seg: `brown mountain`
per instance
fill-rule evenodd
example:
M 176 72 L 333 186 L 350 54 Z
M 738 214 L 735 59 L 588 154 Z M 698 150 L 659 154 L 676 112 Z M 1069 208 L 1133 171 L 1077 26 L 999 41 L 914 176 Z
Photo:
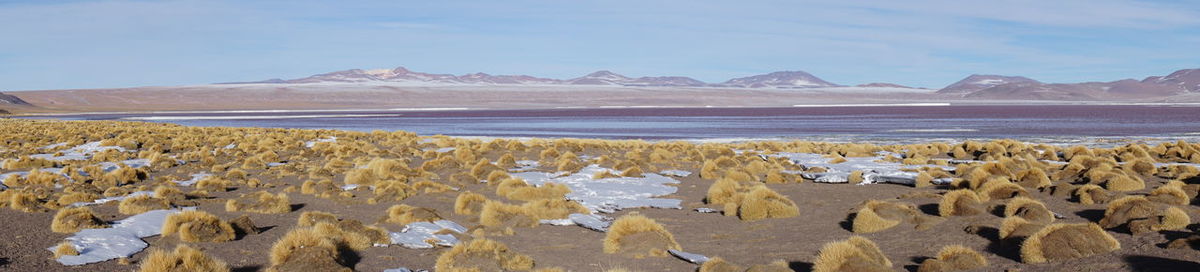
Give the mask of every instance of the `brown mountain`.
M 1143 80 L 1126 79 L 1108 82 L 1064 83 L 1043 83 L 1029 78 L 987 75 L 973 75 L 938 91 L 941 94 L 953 94 L 972 99 L 1003 99 L 1064 100 L 1108 100 L 1141 99 L 1172 96 L 1200 92 L 1200 69 L 1178 70 L 1166 76 L 1149 77 Z

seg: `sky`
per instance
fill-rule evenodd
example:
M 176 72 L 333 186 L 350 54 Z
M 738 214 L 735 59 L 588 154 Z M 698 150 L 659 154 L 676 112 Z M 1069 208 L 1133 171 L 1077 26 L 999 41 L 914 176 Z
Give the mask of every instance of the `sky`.
M 785 70 L 802 70 L 840 85 L 886 82 L 939 89 L 972 74 L 1020 75 L 1047 82 L 1107 81 L 1167 74 L 1175 70 L 1200 67 L 1200 6 L 1193 1 L 1042 0 L 994 1 L 875 0 L 761 1 L 710 1 L 688 0 L 648 1 L 242 1 L 22 1 L 0 0 L 0 91 L 188 85 L 301 77 L 338 70 L 405 67 L 420 72 L 460 74 L 479 72 L 569 79 L 602 69 L 630 76 L 687 76 L 708 82 Z

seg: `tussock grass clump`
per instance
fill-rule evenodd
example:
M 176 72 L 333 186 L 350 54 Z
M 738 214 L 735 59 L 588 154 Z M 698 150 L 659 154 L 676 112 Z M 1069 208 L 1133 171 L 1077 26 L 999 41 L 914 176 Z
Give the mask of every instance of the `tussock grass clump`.
M 12 193 L 9 195 L 8 204 L 10 208 L 28 213 L 43 212 L 50 210 L 43 206 L 43 201 L 33 193 L 29 192 L 18 191 Z
M 577 202 L 564 199 L 541 199 L 526 203 L 521 207 L 529 213 L 540 220 L 563 219 L 574 213 L 579 213 L 586 214 L 591 212 L 587 208 Z
M 1153 217 L 1157 212 L 1158 206 L 1143 196 L 1126 196 L 1109 203 L 1103 216 L 1098 225 L 1106 229 L 1115 228 L 1128 223 L 1134 220 Z
M 994 180 L 983 185 L 978 190 L 978 196 L 983 201 L 998 199 L 1007 199 L 1017 197 L 1027 196 L 1029 195 L 1025 188 L 1015 183 L 1010 182 L 1005 179 L 1000 179 L 998 180 Z
M 735 203 L 739 201 L 737 197 L 742 187 L 736 180 L 726 178 L 722 178 L 714 182 L 708 189 L 705 201 L 710 204 L 720 204 Z
M 87 207 L 75 207 L 73 208 L 65 208 L 58 211 L 54 217 L 51 224 L 51 231 L 59 233 L 73 233 L 85 228 L 101 228 L 105 227 L 105 223 L 95 216 L 91 209 Z
M 1105 204 L 1112 200 L 1114 195 L 1098 185 L 1091 184 L 1087 184 L 1075 189 L 1073 193 L 1074 198 L 1080 203 L 1085 205 L 1100 204 Z
M 120 201 L 118 207 L 118 211 L 123 214 L 130 215 L 139 214 L 153 210 L 161 210 L 170 208 L 169 201 L 165 200 L 166 199 L 155 198 L 148 195 L 135 195 L 137 196 L 128 197 Z
M 948 191 L 942 198 L 938 205 L 939 215 L 943 217 L 958 216 L 968 216 L 982 214 L 985 212 L 983 205 L 978 195 L 973 191 L 965 189 Z
M 456 190 L 454 188 L 448 185 L 443 184 L 435 182 L 428 180 L 423 180 L 417 182 L 413 184 L 411 188 L 416 191 L 419 191 L 425 193 L 439 193 Z
M 535 187 L 531 186 L 521 179 L 517 178 L 510 178 L 501 181 L 496 190 L 496 194 L 512 200 L 527 201 L 542 199 L 559 199 L 572 191 L 565 185 L 554 183 L 546 183 L 541 186 Z
M 482 211 L 483 206 L 488 200 L 485 196 L 477 193 L 469 192 L 463 192 L 456 197 L 454 209 L 456 214 L 465 215 L 476 215 Z
M 737 206 L 737 214 L 740 219 L 746 221 L 752 221 L 771 218 L 785 218 L 794 217 L 799 215 L 799 210 L 795 203 L 786 197 L 776 192 L 765 186 L 758 186 L 749 192 L 744 194 L 740 199 Z
M 230 180 L 214 176 L 210 176 L 198 181 L 195 185 L 196 191 L 202 191 L 206 193 L 211 192 L 223 192 L 227 191 L 230 186 L 232 186 L 232 182 Z
M 1177 205 L 1186 205 L 1191 203 L 1191 198 L 1183 188 L 1184 184 L 1182 182 L 1174 181 L 1155 189 L 1146 197 L 1152 201 L 1166 204 Z
M 707 262 L 702 263 L 697 272 L 742 272 L 746 270 L 744 267 L 726 261 L 720 257 L 711 257 Z
M 229 223 L 222 220 L 216 216 L 206 212 L 195 210 L 191 210 L 169 215 L 164 222 L 162 229 L 162 236 L 167 236 L 178 235 L 180 240 L 187 242 L 224 242 L 233 240 L 236 236 L 236 232 Z
M 328 222 L 335 223 L 339 221 L 336 215 L 327 212 L 317 211 L 308 211 L 301 213 L 297 220 L 297 226 L 302 227 L 310 227 L 322 222 Z
M 54 258 L 59 258 L 63 256 L 76 256 L 80 254 L 77 248 L 69 242 L 65 241 L 59 244 L 55 247 L 54 254 Z
M 144 272 L 226 272 L 230 270 L 225 262 L 211 257 L 205 254 L 201 251 L 185 245 L 178 245 L 171 253 L 161 249 L 153 249 L 146 258 L 142 261 L 138 271 Z
M 336 237 L 327 236 L 323 233 L 313 228 L 298 228 L 287 233 L 272 246 L 270 253 L 270 266 L 266 271 L 271 272 L 298 271 L 341 271 L 348 272 L 352 271 L 350 262 L 347 257 L 352 253 L 345 243 Z
M 324 237 L 333 237 L 344 245 L 354 250 L 364 250 L 376 244 L 387 244 L 391 242 L 385 229 L 375 226 L 370 226 L 364 225 L 361 221 L 350 219 L 343 219 L 335 222 L 318 222 L 311 227 Z
M 271 194 L 265 191 L 261 191 L 246 195 L 242 195 L 239 199 L 232 199 L 227 201 L 225 206 L 226 211 L 233 212 L 243 211 L 248 212 L 274 214 L 278 214 L 291 212 L 291 204 L 289 198 L 286 193 Z
M 921 263 L 917 271 L 924 272 L 958 271 L 975 269 L 984 267 L 988 264 L 986 259 L 983 255 L 976 251 L 961 245 L 949 245 L 942 248 L 935 258 L 928 259 Z
M 663 257 L 668 255 L 667 249 L 682 250 L 672 235 L 664 227 L 653 220 L 638 214 L 628 214 L 615 220 L 606 234 L 603 245 L 605 253 L 614 254 L 618 253 L 632 255 L 637 258 L 647 257 L 645 256 Z
M 510 250 L 506 245 L 493 240 L 478 238 L 470 241 L 458 244 L 438 257 L 434 269 L 438 271 L 528 271 L 534 268 L 534 261 L 531 257 Z
M 1030 198 L 1022 197 L 1017 197 L 1008 201 L 1003 212 L 1005 217 L 1011 217 L 1013 216 L 1020 217 L 1030 222 L 1041 224 L 1047 224 L 1052 223 L 1055 219 L 1054 214 L 1046 208 L 1042 202 Z
M 846 240 L 828 243 L 822 247 L 817 259 L 814 263 L 813 268 L 814 272 L 859 271 L 891 271 L 892 263 L 882 252 L 875 243 L 861 236 L 853 236 Z
M 537 226 L 539 222 L 536 216 L 529 213 L 529 211 L 520 206 L 506 204 L 496 201 L 486 201 L 480 213 L 480 224 L 492 228 L 505 229 L 507 233 L 511 233 L 511 229 L 515 227 L 533 227 Z
M 1045 172 L 1045 171 L 1039 168 L 1033 168 L 1018 172 L 1015 177 L 1017 181 L 1016 183 L 1023 187 L 1031 189 L 1040 189 L 1048 187 L 1052 185 L 1052 183 L 1049 177 Z
M 411 206 L 404 204 L 391 206 L 387 212 L 387 222 L 396 223 L 401 225 L 405 225 L 416 222 L 432 222 L 443 219 L 435 210 L 428 208 Z
M 1108 177 L 1104 183 L 1106 188 L 1111 191 L 1120 192 L 1134 191 L 1144 189 L 1146 186 L 1145 182 L 1139 177 L 1120 174 L 1114 174 Z
M 389 180 L 377 182 L 374 191 L 374 198 L 378 200 L 392 200 L 399 201 L 415 195 L 418 193 L 418 189 L 411 186 L 401 181 L 395 180 Z
M 1070 224 L 1059 223 L 1047 226 L 1029 237 L 1022 244 L 1020 250 L 1021 260 L 1026 263 L 1042 263 L 1080 258 L 1114 251 L 1120 249 L 1120 243 L 1098 225 L 1090 223 Z
M 1028 237 L 1043 228 L 1046 225 L 1032 223 L 1021 217 L 1012 216 L 1014 217 L 1007 217 L 1002 221 L 998 231 L 1000 239 L 1008 239 Z
M 915 205 L 908 203 L 872 200 L 863 203 L 853 218 L 851 230 L 856 233 L 872 233 L 888 229 L 896 226 L 902 223 L 911 223 L 916 224 L 915 228 L 919 230 L 927 229 L 933 225 L 942 221 L 942 219 L 925 215 L 918 210 Z

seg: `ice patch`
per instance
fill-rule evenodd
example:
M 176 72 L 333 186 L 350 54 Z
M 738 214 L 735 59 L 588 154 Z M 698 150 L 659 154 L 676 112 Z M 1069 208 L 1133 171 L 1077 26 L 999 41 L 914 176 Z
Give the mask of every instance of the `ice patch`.
M 127 198 L 136 196 L 143 195 L 153 196 L 154 192 L 152 191 L 136 191 L 123 196 L 108 197 L 95 200 L 91 202 L 81 202 L 73 203 L 69 206 L 76 207 L 87 206 L 103 204 L 109 202 L 115 201 L 119 201 L 123 200 Z
M 398 244 L 407 248 L 420 249 L 425 249 L 432 248 L 436 245 L 447 246 L 452 246 L 458 243 L 458 239 L 454 236 L 449 234 L 435 234 L 444 230 L 447 230 L 458 233 L 465 233 L 468 229 L 452 221 L 444 220 L 439 220 L 434 222 L 417 222 L 408 224 L 401 232 L 393 232 L 389 233 L 390 240 L 392 244 Z
M 675 193 L 677 188 L 666 184 L 679 184 L 678 180 L 656 174 L 648 173 L 641 178 L 633 177 L 624 177 L 597 179 L 593 179 L 593 175 L 606 171 L 614 171 L 593 164 L 586 167 L 576 173 L 564 176 L 560 173 L 530 172 L 511 173 L 513 177 L 521 178 L 531 185 L 541 186 L 548 182 L 566 185 L 573 192 L 566 194 L 567 199 L 574 200 L 593 211 L 609 213 L 628 208 L 640 208 L 645 207 L 681 209 L 681 200 L 656 198 Z
M 314 146 L 318 143 L 329 143 L 336 142 L 337 138 L 336 136 L 329 136 L 331 137 L 319 139 L 312 141 L 305 142 L 305 146 L 309 148 L 315 147 Z
M 692 172 L 683 170 L 665 170 L 658 173 L 665 176 L 684 177 L 688 176 L 692 174 Z
M 424 151 L 433 151 L 437 153 L 445 153 L 454 151 L 457 148 L 453 147 L 445 147 L 441 148 L 428 148 L 421 150 Z
M 717 213 L 720 211 L 710 208 L 705 208 L 701 207 L 703 208 L 696 208 L 695 211 L 701 213 Z
M 191 175 L 191 179 L 187 180 L 179 181 L 172 181 L 178 185 L 183 186 L 191 186 L 206 178 L 213 176 L 212 174 L 204 173 L 196 173 L 198 174 L 193 174 Z
M 695 264 L 702 264 L 710 259 L 703 255 L 685 252 L 672 249 L 668 249 L 668 252 L 672 255 L 678 258 L 689 262 Z
M 511 172 L 522 172 L 534 170 L 541 164 L 537 161 L 529 160 L 519 160 L 521 161 L 516 161 L 517 167 L 508 170 Z
M 953 170 L 953 167 L 936 165 L 905 165 L 900 163 L 881 161 L 882 156 L 870 157 L 847 157 L 845 162 L 839 163 L 831 163 L 832 159 L 828 158 L 821 154 L 807 153 L 777 153 L 769 156 L 785 157 L 796 163 L 810 168 L 815 167 L 821 167 L 826 169 L 826 173 L 807 173 L 796 171 L 786 171 L 787 173 L 800 174 L 807 179 L 811 179 L 819 183 L 845 183 L 849 182 L 849 176 L 852 171 L 863 171 L 863 180 L 860 185 L 880 183 L 888 183 L 914 185 L 918 173 L 904 171 L 900 169 L 914 169 L 924 167 L 935 167 L 947 170 Z M 933 184 L 948 184 L 951 179 L 934 179 Z
M 568 216 L 569 220 L 582 227 L 601 232 L 606 232 L 612 221 L 612 219 L 604 216 L 593 214 L 583 214 L 575 213 Z
M 121 147 L 115 146 L 102 146 L 100 142 L 97 141 L 88 143 L 73 147 L 69 149 L 61 151 L 64 154 L 60 156 L 56 156 L 53 154 L 40 154 L 30 155 L 30 158 L 35 158 L 56 161 L 70 161 L 87 160 L 91 158 L 92 154 L 99 152 L 110 150 L 116 150 L 122 152 L 126 152 L 127 150 Z
M 64 265 L 80 265 L 105 261 L 123 257 L 128 257 L 145 249 L 148 244 L 140 239 L 161 234 L 162 225 L 168 215 L 183 211 L 181 210 L 155 210 L 129 217 L 114 223 L 110 228 L 96 229 L 84 229 L 65 239 L 79 251 L 79 255 L 68 255 L 59 257 L 55 260 Z M 56 247 L 51 247 L 46 250 L 54 251 Z M 194 208 L 185 208 L 184 210 L 190 210 Z
M 117 162 L 102 162 L 98 164 L 104 172 L 110 172 L 119 169 L 122 164 L 132 168 L 140 168 L 149 166 L 150 162 L 148 159 L 133 159 Z

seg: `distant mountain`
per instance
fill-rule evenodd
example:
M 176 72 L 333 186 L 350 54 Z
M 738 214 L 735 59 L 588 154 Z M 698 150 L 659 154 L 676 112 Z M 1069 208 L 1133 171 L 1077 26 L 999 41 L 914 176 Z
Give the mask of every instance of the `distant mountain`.
M 915 88 L 903 85 L 896 84 L 890 83 L 880 83 L 876 82 L 878 83 L 871 83 L 855 85 L 855 87 L 865 87 L 886 88 L 904 88 L 917 89 Z
M 1163 97 L 1200 91 L 1200 69 L 1178 70 L 1166 76 L 1149 77 L 1143 80 L 1126 79 L 1108 82 L 1064 83 L 1049 84 L 1026 78 L 988 75 L 973 75 L 938 91 L 942 94 L 957 94 L 965 98 L 984 99 L 1023 99 L 1046 100 L 1092 100 L 1137 99 L 1153 97 Z
M 0 104 L 14 105 L 25 106 L 30 106 L 31 104 L 15 96 L 2 93 L 0 93 Z
M 767 74 L 731 79 L 718 85 L 728 87 L 761 88 L 771 87 L 776 88 L 805 88 L 828 87 L 834 87 L 841 86 L 823 80 L 803 71 L 782 71 Z
M 594 85 L 660 87 L 729 87 L 752 88 L 798 88 L 831 87 L 840 86 L 800 71 L 787 71 L 734 79 L 718 84 L 711 84 L 688 77 L 678 76 L 660 76 L 632 78 L 605 70 L 595 72 L 579 77 L 565 80 L 542 78 L 524 75 L 492 75 L 484 73 L 477 73 L 461 75 L 441 74 L 431 74 L 411 71 L 403 67 L 392 69 L 382 69 L 370 70 L 354 69 L 321 74 L 290 80 L 272 79 L 263 81 L 220 83 L 224 84 L 291 84 L 336 83 L 387 82 L 398 82 L 444 84 L 515 84 L 538 85 Z
M 963 93 L 968 93 L 977 91 L 1000 85 L 1015 83 L 1040 83 L 1038 81 L 1023 77 L 1015 76 L 987 75 L 973 74 L 938 91 L 938 93 L 946 94 Z

